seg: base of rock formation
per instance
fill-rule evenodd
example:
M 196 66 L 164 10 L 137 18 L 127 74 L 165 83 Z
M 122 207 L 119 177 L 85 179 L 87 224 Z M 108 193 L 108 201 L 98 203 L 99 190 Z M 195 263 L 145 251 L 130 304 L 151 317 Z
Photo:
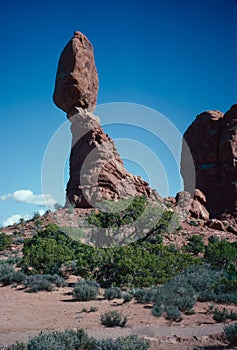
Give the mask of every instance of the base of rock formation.
M 148 183 L 144 181 L 138 176 L 133 176 L 126 171 L 122 160 L 116 149 L 114 142 L 103 130 L 100 125 L 99 119 L 92 113 L 80 108 L 74 108 L 74 111 L 68 117 L 71 123 L 72 141 L 72 146 L 70 158 L 70 178 L 66 188 L 67 204 L 71 203 L 78 208 L 82 208 L 97 207 L 98 203 L 104 200 L 115 200 L 131 198 L 138 196 L 144 195 L 149 198 L 160 199 L 159 195 L 149 187 Z

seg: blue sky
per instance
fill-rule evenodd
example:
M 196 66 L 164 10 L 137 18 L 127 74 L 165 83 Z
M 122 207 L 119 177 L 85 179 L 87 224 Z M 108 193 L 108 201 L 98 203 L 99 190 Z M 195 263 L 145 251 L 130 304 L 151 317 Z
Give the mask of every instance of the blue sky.
M 45 150 L 52 136 L 66 119 L 65 114 L 52 103 L 52 94 L 59 55 L 76 30 L 82 31 L 93 44 L 100 84 L 97 104 L 116 102 L 127 102 L 145 105 L 162 113 L 183 133 L 198 113 L 208 109 L 228 110 L 236 102 L 237 81 L 236 77 L 237 69 L 236 61 L 237 51 L 236 39 L 237 27 L 237 2 L 233 0 L 201 0 L 197 1 L 183 0 L 144 0 L 98 1 L 10 0 L 1 4 L 0 17 L 1 62 L 0 67 L 1 162 L 0 185 L 0 224 L 13 215 L 25 216 L 41 209 L 41 168 Z M 171 162 L 159 143 L 156 145 L 148 134 L 129 132 L 129 128 L 115 128 L 114 125 L 108 129 L 114 138 L 133 138 L 135 133 L 138 139 L 157 153 L 165 167 L 169 169 Z M 170 177 L 169 193 L 173 195 L 180 189 L 177 181 Z M 144 171 L 131 161 L 126 163 L 131 169 L 144 175 Z M 17 192 L 27 190 L 33 192 Z

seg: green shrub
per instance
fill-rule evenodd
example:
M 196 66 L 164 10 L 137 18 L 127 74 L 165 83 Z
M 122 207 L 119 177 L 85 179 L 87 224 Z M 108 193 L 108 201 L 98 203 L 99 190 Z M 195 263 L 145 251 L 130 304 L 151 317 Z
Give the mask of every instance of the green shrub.
M 182 317 L 180 312 L 178 308 L 179 307 L 173 306 L 167 306 L 165 307 L 166 317 L 169 321 L 170 320 L 174 321 L 179 322 L 182 320 Z
M 150 348 L 150 344 L 147 340 L 139 339 L 136 335 L 132 335 L 132 336 L 123 337 L 115 339 L 115 340 L 111 339 L 99 340 L 97 341 L 96 346 L 94 350 L 147 350 Z
M 1 232 L 0 235 L 0 251 L 6 250 L 11 245 L 13 241 L 11 237 L 5 233 L 3 232 Z
M 99 293 L 99 288 L 100 288 L 99 284 L 94 281 L 86 280 L 81 280 L 83 281 L 79 281 L 75 286 L 73 292 L 73 299 L 77 301 L 84 301 L 95 300 L 97 297 Z
M 119 227 L 129 224 L 136 220 L 143 212 L 145 209 L 146 203 L 146 199 L 145 195 L 140 197 L 136 197 L 132 200 L 122 200 L 118 202 L 112 201 L 107 201 L 101 204 L 102 210 L 98 213 L 93 213 L 88 217 L 88 222 L 93 225 L 104 228 Z
M 153 302 L 155 297 L 156 297 L 157 293 L 157 288 L 146 288 L 142 289 L 138 289 L 134 294 L 135 299 L 138 303 L 143 304 L 148 304 Z
M 141 243 L 136 243 L 121 247 L 105 248 L 88 248 L 87 251 L 81 251 L 78 255 L 77 273 L 82 277 L 97 280 L 103 288 L 109 288 L 111 285 L 120 287 L 124 286 L 133 287 L 147 287 L 154 285 L 165 283 L 172 277 L 179 272 L 194 264 L 199 264 L 201 259 L 192 257 L 188 254 L 183 254 L 179 252 L 171 252 L 167 246 L 157 244 L 153 244 L 145 242 Z
M 221 310 L 217 308 L 215 308 L 213 312 L 212 310 L 213 315 L 213 319 L 217 322 L 223 322 L 227 319 L 233 320 L 237 320 L 237 313 L 233 312 L 234 311 L 228 312 L 229 311 L 225 308 L 224 308 Z
M 104 295 L 105 299 L 109 300 L 118 299 L 122 298 L 122 293 L 120 288 L 118 287 L 112 287 L 107 289 L 106 289 L 104 293 Z
M 81 253 L 85 257 L 93 248 L 93 247 L 83 244 L 71 238 L 60 228 L 54 224 L 48 224 L 45 230 L 40 231 L 31 238 L 24 241 L 23 253 L 24 257 L 22 261 L 22 266 L 29 266 L 34 268 L 35 272 L 42 273 L 54 273 L 59 270 L 60 266 L 64 263 L 77 259 L 77 254 Z M 90 259 L 90 256 L 87 257 Z
M 218 236 L 213 235 L 208 238 L 208 243 L 211 244 L 219 242 L 220 240 Z
M 156 317 L 160 317 L 162 315 L 163 311 L 163 307 L 159 305 L 154 305 L 152 309 L 152 315 Z
M 107 312 L 101 316 L 101 323 L 107 327 L 125 327 L 125 326 L 127 322 L 127 316 L 123 316 L 122 313 L 121 313 L 117 311 L 110 311 L 108 312 Z
M 209 244 L 205 249 L 204 259 L 209 263 L 215 268 L 220 269 L 226 268 L 232 263 L 236 260 L 236 258 L 237 252 L 235 247 L 229 242 L 225 240 L 221 240 L 212 244 Z
M 67 330 L 63 332 L 57 331 L 53 331 L 49 333 L 41 333 L 37 336 L 31 339 L 28 344 L 27 350 L 70 350 L 83 349 L 94 350 L 95 348 L 96 341 L 88 337 L 83 330 L 71 331 L 73 330 Z
M 122 296 L 124 303 L 129 302 L 133 299 L 133 295 L 129 292 L 124 292 L 123 291 Z
M 220 310 L 217 308 L 216 307 L 213 313 L 213 318 L 215 321 L 220 323 L 225 321 L 228 317 L 228 312 L 226 308 L 224 308 L 221 310 Z
M 178 307 L 179 310 L 183 312 L 188 312 L 193 309 L 194 306 L 196 302 L 196 298 L 195 296 L 191 296 L 185 295 L 187 296 L 184 296 L 176 298 L 175 299 L 173 304 Z
M 23 272 L 19 271 L 15 271 L 12 265 L 8 263 L 4 263 L 0 264 L 0 283 L 1 283 L 6 286 L 7 285 L 15 284 L 16 285 L 23 284 L 26 279 L 26 275 Z
M 84 308 L 81 310 L 81 313 L 85 313 L 83 312 L 88 313 L 99 311 L 98 310 L 98 308 L 93 306 L 91 306 L 90 309 Z
M 23 255 L 24 255 L 22 263 L 23 264 L 33 267 L 36 272 L 43 273 L 48 273 L 60 267 L 62 263 L 72 258 L 72 253 L 68 247 L 59 243 L 53 238 L 46 238 L 36 237 L 28 240 L 25 240 L 23 250 Z
M 28 277 L 24 285 L 28 288 L 28 292 L 35 293 L 33 292 L 44 291 L 51 291 L 55 289 L 57 287 L 61 287 L 65 285 L 65 280 L 61 277 L 57 275 L 45 275 L 37 274 Z
M 154 301 L 156 305 L 163 305 L 166 307 L 171 306 L 178 309 L 180 311 L 188 311 L 192 309 L 196 301 L 196 293 L 193 287 L 186 282 L 188 281 L 181 281 L 181 279 L 174 278 L 165 285 L 159 288 L 155 297 Z
M 199 235 L 193 235 L 193 236 L 189 238 L 188 243 L 185 247 L 185 250 L 190 253 L 194 253 L 192 254 L 197 255 L 200 253 L 203 253 L 205 249 L 205 245 L 204 245 L 202 237 Z
M 148 341 L 141 339 L 134 335 L 125 337 L 121 337 L 116 339 L 108 339 L 96 340 L 92 337 L 88 337 L 83 330 L 71 331 L 73 330 L 67 330 L 62 332 L 57 331 L 53 331 L 49 333 L 41 333 L 37 336 L 31 339 L 28 343 L 28 345 L 21 343 L 16 343 L 16 344 L 6 348 L 0 346 L 0 350 L 84 350 L 148 350 L 150 345 Z
M 226 338 L 229 343 L 229 344 L 234 346 L 237 345 L 237 323 L 227 326 L 224 327 L 224 331 Z
M 231 320 L 237 320 L 237 313 L 232 311 L 228 314 L 228 318 Z
M 6 350 L 27 350 L 27 346 L 23 343 L 18 343 L 17 341 L 17 343 L 10 346 L 5 349 Z

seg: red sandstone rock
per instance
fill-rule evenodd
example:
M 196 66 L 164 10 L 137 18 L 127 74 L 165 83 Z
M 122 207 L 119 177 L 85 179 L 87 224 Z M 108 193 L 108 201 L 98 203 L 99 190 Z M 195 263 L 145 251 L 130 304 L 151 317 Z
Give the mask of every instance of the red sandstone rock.
M 195 189 L 194 193 L 196 194 L 193 199 L 188 191 L 184 191 L 177 193 L 176 198 L 176 208 L 175 210 L 181 214 L 185 220 L 193 218 L 205 221 L 209 219 L 209 213 L 203 204 L 205 197 L 202 192 L 198 189 Z
M 61 55 L 59 60 L 54 92 L 53 99 L 57 106 L 67 113 L 69 113 L 73 107 L 80 107 L 91 111 L 95 110 L 98 90 L 98 79 L 97 72 L 94 60 L 93 48 L 86 36 L 79 32 L 75 32 L 73 37 L 65 47 Z
M 139 176 L 133 176 L 126 171 L 113 141 L 103 130 L 100 125 L 98 118 L 88 111 L 79 108 L 74 110 L 75 114 L 68 116 L 71 123 L 71 129 L 73 138 L 72 143 L 72 148 L 70 158 L 70 178 L 67 187 L 67 203 L 73 203 L 76 207 L 81 208 L 95 207 L 103 200 L 115 200 L 128 198 L 132 198 L 136 196 L 144 195 L 149 198 L 156 199 L 160 199 L 159 195 L 155 191 L 150 189 L 147 182 L 143 181 Z
M 206 207 L 210 213 L 212 218 L 220 218 L 223 213 L 228 213 L 235 217 L 237 216 L 237 105 L 234 105 L 226 114 L 216 111 L 207 111 L 197 116 L 195 120 L 188 128 L 184 135 L 184 139 L 187 143 L 190 149 L 194 161 L 196 172 L 196 187 L 200 189 L 206 197 L 207 202 Z M 186 156 L 183 147 L 181 162 L 181 172 L 184 179 L 185 190 L 190 191 L 189 184 L 188 168 L 186 162 Z
M 138 176 L 133 176 L 126 171 L 112 139 L 104 132 L 100 125 L 99 119 L 91 113 L 96 105 L 98 86 L 98 78 L 94 60 L 93 49 L 88 39 L 81 32 L 75 32 L 74 36 L 67 45 L 63 51 L 59 61 L 53 98 L 56 105 L 66 112 L 71 124 L 72 138 L 72 146 L 70 158 L 70 178 L 68 182 L 66 191 L 67 195 L 66 202 L 73 204 L 78 208 L 83 208 L 96 207 L 98 203 L 104 200 L 115 200 L 129 198 L 144 195 L 149 198 L 157 200 L 161 199 L 155 190 L 150 189 L 149 185 Z

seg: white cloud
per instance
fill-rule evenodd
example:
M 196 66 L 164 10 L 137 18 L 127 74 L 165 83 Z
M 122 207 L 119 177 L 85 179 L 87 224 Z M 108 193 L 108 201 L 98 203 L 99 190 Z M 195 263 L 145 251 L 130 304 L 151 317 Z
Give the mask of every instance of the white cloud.
M 3 228 L 4 227 L 18 223 L 19 223 L 20 219 L 23 218 L 25 220 L 29 220 L 30 218 L 30 216 L 28 215 L 23 216 L 18 214 L 15 214 L 11 216 L 5 220 L 2 224 Z
M 14 214 L 8 218 L 4 221 L 2 223 L 2 227 L 10 226 L 11 225 L 18 224 L 21 218 L 25 219 L 23 220 L 28 220 L 32 219 L 33 215 L 26 215 Z M 43 216 L 45 214 L 46 210 L 42 209 L 36 212 L 41 216 Z
M 31 204 L 35 204 L 41 206 L 52 206 L 56 204 L 58 202 L 49 194 L 35 194 L 30 190 L 18 190 L 14 192 L 0 196 L 0 200 L 3 201 L 10 200 L 12 199 L 18 202 Z

